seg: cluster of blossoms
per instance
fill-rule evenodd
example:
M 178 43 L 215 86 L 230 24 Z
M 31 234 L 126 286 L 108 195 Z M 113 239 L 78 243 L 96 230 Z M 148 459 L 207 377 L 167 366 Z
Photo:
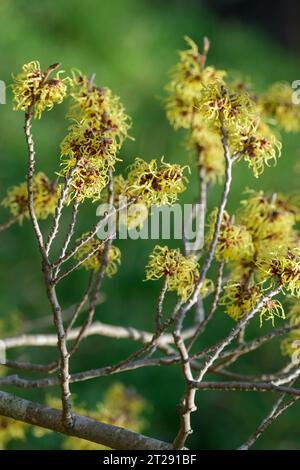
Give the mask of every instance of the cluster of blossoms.
M 247 84 L 237 80 L 226 80 L 226 72 L 205 65 L 208 43 L 204 43 L 204 52 L 200 53 L 196 44 L 187 37 L 188 49 L 180 52 L 180 60 L 173 71 L 170 83 L 167 87 L 168 95 L 166 104 L 167 116 L 174 129 L 183 128 L 189 131 L 187 138 L 187 148 L 196 152 L 197 163 L 204 172 L 207 181 L 215 183 L 221 179 L 224 174 L 224 162 L 221 138 L 221 130 L 227 134 L 231 153 L 235 161 L 245 160 L 256 178 L 263 172 L 266 165 L 275 164 L 281 153 L 281 144 L 276 134 L 270 125 L 282 127 L 287 132 L 299 130 L 300 116 L 299 108 L 292 103 L 292 88 L 287 84 L 277 83 L 268 91 L 260 96 L 252 92 Z
M 289 83 L 276 83 L 259 98 L 259 103 L 267 117 L 274 120 L 276 122 L 287 132 L 296 132 L 300 130 L 300 108 L 293 103 L 292 96 L 293 90 Z
M 236 216 L 237 224 L 225 211 L 221 225 L 215 256 L 220 261 L 229 262 L 229 279 L 226 292 L 222 300 L 222 305 L 226 305 L 226 313 L 237 320 L 255 304 L 262 292 L 260 286 L 262 282 L 281 286 L 285 292 L 298 296 L 300 292 L 299 245 L 299 240 L 296 229 L 296 225 L 299 219 L 299 211 L 298 196 L 285 197 L 279 194 L 265 195 L 262 191 L 258 192 L 250 191 L 249 199 L 243 200 Z M 283 317 L 283 310 L 279 301 L 272 300 L 261 310 L 261 319 L 266 318 Z M 209 241 L 211 239 L 216 218 L 216 209 L 210 215 Z
M 66 178 L 71 177 L 71 187 L 68 200 L 75 198 L 81 202 L 87 198 L 95 201 L 100 199 L 102 191 L 108 183 L 108 170 L 113 168 L 118 159 L 118 153 L 126 137 L 130 125 L 130 121 L 118 97 L 114 96 L 110 89 L 97 87 L 85 76 L 78 72 L 74 74 L 71 84 L 71 92 L 72 102 L 68 116 L 73 122 L 69 128 L 69 132 L 61 143 L 61 150 L 62 162 L 60 175 Z
M 209 45 L 206 41 L 203 53 L 200 53 L 198 47 L 190 38 L 186 37 L 186 41 L 189 46 L 187 50 L 180 52 L 180 60 L 173 70 L 170 83 L 166 87 L 168 93 L 168 97 L 166 101 L 166 109 L 167 117 L 171 125 L 176 129 L 184 128 L 189 131 L 186 141 L 186 145 L 189 150 L 196 149 L 197 153 L 197 164 L 206 170 L 206 176 L 208 180 L 214 182 L 222 177 L 224 173 L 224 165 L 223 150 L 219 134 L 214 125 L 207 121 L 199 110 L 199 98 L 206 86 L 216 83 L 222 84 L 225 76 L 226 72 L 222 70 L 218 70 L 213 67 L 205 67 L 206 55 Z
M 146 267 L 146 280 L 157 280 L 163 277 L 166 279 L 167 291 L 175 291 L 180 298 L 184 301 L 186 301 L 194 291 L 195 285 L 199 277 L 199 266 L 195 256 L 183 256 L 178 249 L 170 249 L 166 246 L 163 247 L 158 245 L 157 244 L 150 255 L 149 261 Z M 202 298 L 204 297 L 213 290 L 213 284 L 211 280 L 206 279 L 202 286 L 200 294 Z
M 56 70 L 59 66 L 59 64 L 52 65 L 44 72 L 42 72 L 39 62 L 33 61 L 24 65 L 21 72 L 15 77 L 15 81 L 12 88 L 14 95 L 14 109 L 26 111 L 34 106 L 34 112 L 35 118 L 40 118 L 43 111 L 52 109 L 54 105 L 62 102 L 67 92 L 67 85 L 69 82 L 69 78 L 61 78 L 61 75 L 65 72 L 61 71 L 57 72 L 53 78 L 51 76 L 52 72 Z
M 276 163 L 281 154 L 281 145 L 276 128 L 291 132 L 300 130 L 300 108 L 292 103 L 292 90 L 288 84 L 275 84 L 263 94 L 255 93 L 244 81 L 228 79 L 225 71 L 206 65 L 209 42 L 205 41 L 202 53 L 191 39 L 186 38 L 188 49 L 180 52 L 180 60 L 174 69 L 167 90 L 166 115 L 173 128 L 186 130 L 185 144 L 189 151 L 195 151 L 197 169 L 207 188 L 224 178 L 227 147 L 233 164 L 244 160 L 257 179 L 266 167 Z M 95 86 L 93 77 L 89 78 L 77 71 L 69 78 L 61 78 L 62 72 L 56 72 L 58 63 L 50 67 L 43 73 L 38 62 L 31 62 L 23 67 L 13 86 L 15 109 L 34 112 L 35 118 L 40 118 L 43 111 L 62 101 L 70 88 L 71 105 L 67 116 L 72 122 L 61 144 L 61 165 L 59 174 L 69 185 L 66 201 L 107 201 L 109 180 L 120 158 L 119 153 L 128 133 L 131 123 L 120 100 L 109 88 Z M 300 242 L 296 226 L 300 219 L 299 197 L 250 191 L 234 216 L 223 211 L 214 257 L 228 272 L 220 304 L 231 318 L 237 321 L 250 311 L 271 287 L 280 286 L 281 292 L 295 297 L 300 297 Z M 113 202 L 117 215 L 128 228 L 142 227 L 151 206 L 173 205 L 186 187 L 188 166 L 166 163 L 164 159 L 147 161 L 137 157 L 125 175 L 113 175 Z M 167 290 L 174 292 L 185 302 L 191 296 L 200 277 L 198 258 L 164 246 L 156 246 L 150 256 L 146 269 L 146 280 L 165 279 Z M 36 173 L 33 182 L 34 205 L 37 217 L 43 219 L 54 213 L 62 186 L 50 182 L 43 173 Z M 102 265 L 105 243 L 93 237 L 78 249 L 76 257 L 87 270 L 98 271 Z M 23 183 L 10 189 L 2 205 L 9 208 L 12 214 L 20 220 L 29 216 L 27 184 Z M 260 321 L 286 317 L 279 299 L 269 299 L 260 310 Z M 116 273 L 121 259 L 120 249 L 111 245 L 107 254 L 106 274 L 110 277 Z M 209 217 L 205 249 L 210 246 L 214 237 L 219 210 L 214 208 Z M 205 279 L 199 296 L 204 297 L 215 289 L 211 280 Z M 292 339 L 299 336 L 299 330 L 293 331 L 282 349 L 290 354 Z M 293 307 L 289 318 L 292 325 L 300 319 L 298 307 Z M 124 214 L 121 209 L 122 198 L 126 198 L 127 209 Z
M 225 210 L 222 220 L 215 255 L 216 259 L 220 261 L 224 260 L 225 262 L 237 260 L 242 258 L 251 256 L 254 252 L 254 248 L 251 235 L 245 226 L 234 223 L 229 215 Z M 207 238 L 208 243 L 211 242 L 217 217 L 218 210 L 214 209 L 210 215 L 209 220 L 209 230 Z
M 282 253 L 281 252 L 271 253 L 263 259 L 261 259 L 258 265 L 262 277 L 267 278 L 271 278 L 278 282 L 287 292 L 294 296 L 300 297 L 300 248 L 297 247 Z
M 245 314 L 251 311 L 251 310 L 261 298 L 262 290 L 257 284 L 248 285 L 244 283 L 230 283 L 224 287 L 224 293 L 220 300 L 220 305 L 225 305 L 225 313 L 236 321 L 240 320 Z M 276 317 L 283 319 L 285 318 L 285 312 L 280 302 L 276 299 L 268 299 L 260 310 L 260 325 L 262 325 L 263 320 L 271 320 L 274 327 L 275 316 Z
M 186 189 L 187 178 L 184 174 L 188 167 L 177 164 L 170 164 L 165 162 L 162 157 L 160 164 L 153 158 L 149 163 L 140 158 L 136 158 L 134 163 L 129 167 L 126 180 L 121 174 L 114 177 L 113 181 L 114 191 L 114 205 L 118 210 L 117 215 L 120 216 L 122 222 L 130 229 L 137 227 L 141 227 L 148 215 L 148 209 L 155 205 L 159 207 L 165 204 L 170 205 L 174 204 L 178 200 L 178 195 Z M 128 211 L 118 211 L 125 197 L 128 205 Z M 106 200 L 106 191 L 103 194 L 103 200 Z
M 80 247 L 75 256 L 79 260 L 81 260 L 87 257 L 87 259 L 80 265 L 88 270 L 98 271 L 100 267 L 102 262 L 103 254 L 105 243 L 97 238 L 93 238 L 86 242 Z M 109 278 L 116 274 L 118 269 L 118 266 L 121 262 L 121 253 L 118 247 L 113 245 L 109 248 L 107 256 L 107 265 L 105 271 Z M 84 234 L 81 238 L 85 238 L 88 234 Z M 93 254 L 89 256 L 92 252 Z
M 54 214 L 59 196 L 60 192 L 60 188 L 56 182 L 51 182 L 43 172 L 39 172 L 33 176 L 33 195 L 35 212 L 38 219 L 46 219 L 49 215 Z M 2 200 L 1 205 L 9 209 L 12 216 L 17 218 L 21 223 L 24 217 L 29 219 L 28 194 L 27 184 L 25 181 L 20 184 L 12 187 L 8 189 L 6 197 Z

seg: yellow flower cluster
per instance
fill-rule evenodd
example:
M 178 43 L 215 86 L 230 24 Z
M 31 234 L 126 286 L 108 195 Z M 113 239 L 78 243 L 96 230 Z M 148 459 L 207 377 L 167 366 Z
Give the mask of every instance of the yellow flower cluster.
M 38 219 L 46 219 L 50 214 L 54 214 L 60 191 L 60 189 L 55 182 L 51 182 L 43 172 L 38 172 L 33 179 L 33 189 L 34 207 L 36 215 Z M 17 217 L 20 222 L 22 222 L 23 218 L 29 218 L 28 197 L 27 182 L 22 182 L 22 183 L 9 189 L 6 196 L 1 203 L 4 207 L 8 208 L 13 216 Z
M 238 212 L 238 221 L 247 227 L 252 236 L 253 242 L 257 253 L 264 256 L 265 253 L 276 250 L 280 246 L 287 248 L 294 246 L 297 241 L 297 236 L 295 227 L 300 215 L 298 196 L 285 196 L 275 193 L 270 196 L 265 195 L 263 191 L 255 192 L 250 190 L 248 199 L 241 202 L 242 207 Z
M 117 147 L 119 149 L 128 135 L 128 131 L 131 125 L 130 119 L 126 114 L 125 109 L 120 101 L 119 97 L 115 96 L 109 88 L 105 87 L 98 87 L 93 84 L 92 80 L 89 79 L 80 72 L 74 72 L 72 82 L 71 94 L 73 101 L 68 116 L 72 120 L 87 122 L 90 126 L 102 131 L 103 135 L 108 139 L 112 139 Z
M 100 268 L 102 260 L 104 247 L 104 242 L 98 239 L 93 238 L 81 246 L 75 255 L 76 259 L 81 260 L 86 257 L 90 253 L 95 250 L 94 254 L 82 263 L 82 266 L 88 270 L 92 270 L 96 271 Z M 105 271 L 109 278 L 117 273 L 118 267 L 121 262 L 121 253 L 118 247 L 112 245 L 109 249 L 108 254 L 108 261 L 107 266 Z M 81 237 L 83 238 L 88 234 L 85 234 Z
M 299 203 L 297 195 L 285 197 L 280 194 L 265 195 L 263 191 L 258 192 L 250 191 L 249 197 L 241 203 L 242 207 L 238 210 L 236 219 L 238 223 L 233 223 L 226 212 L 221 227 L 216 253 L 216 257 L 221 260 L 229 261 L 230 280 L 220 304 L 226 305 L 226 313 L 237 321 L 253 307 L 262 294 L 259 284 L 266 281 L 270 285 L 281 285 L 285 290 L 293 295 L 300 296 L 300 256 L 299 241 L 296 229 L 296 225 L 299 218 Z M 273 324 L 275 317 L 284 318 L 284 311 L 280 301 L 270 299 L 260 312 L 261 321 L 271 319 Z M 214 211 L 211 217 L 210 235 L 212 233 L 216 216 Z M 239 228 L 244 235 L 244 242 L 239 232 Z
M 224 152 L 219 133 L 215 128 L 203 124 L 198 126 L 194 125 L 186 141 L 186 147 L 191 150 L 196 150 L 197 158 L 197 165 L 205 170 L 206 180 L 210 183 L 220 182 L 223 178 L 225 166 Z
M 194 256 L 187 257 L 183 256 L 178 249 L 170 249 L 166 246 L 162 247 L 157 245 L 154 249 L 149 258 L 149 261 L 146 267 L 146 280 L 157 280 L 164 276 L 167 277 L 167 291 L 175 291 L 185 302 L 193 292 L 196 280 L 199 275 L 198 264 Z
M 182 128 L 190 129 L 194 125 L 198 125 L 203 123 L 202 117 L 197 113 L 197 107 L 199 95 L 206 85 L 216 82 L 222 82 L 223 78 L 227 73 L 221 70 L 217 70 L 212 67 L 204 67 L 205 57 L 200 53 L 198 48 L 194 41 L 187 37 L 184 37 L 189 47 L 184 51 L 180 51 L 180 60 L 173 70 L 170 83 L 166 87 L 169 95 L 166 104 L 167 117 L 172 125 L 175 129 Z
M 280 249 L 274 254 L 270 253 L 259 261 L 258 265 L 262 278 L 268 279 L 269 278 L 273 279 L 279 283 L 284 289 L 292 295 L 299 297 L 300 295 L 300 248 L 296 247 L 284 253 L 280 253 Z
M 154 158 L 149 163 L 139 158 L 137 158 L 129 170 L 127 178 L 127 195 L 131 198 L 135 199 L 149 207 L 152 205 L 160 206 L 166 204 L 172 205 L 176 202 L 179 193 L 184 192 L 187 179 L 184 175 L 184 171 L 189 167 L 183 167 L 177 164 L 171 164 L 165 163 L 162 158 L 160 166 Z
M 185 190 L 185 185 L 187 179 L 183 172 L 189 167 L 183 167 L 177 164 L 167 164 L 162 157 L 160 165 L 154 158 L 149 163 L 140 158 L 136 158 L 134 163 L 129 168 L 127 178 L 120 174 L 114 177 L 113 181 L 114 193 L 114 206 L 117 211 L 117 218 L 121 218 L 121 223 L 125 225 L 130 229 L 137 227 L 141 227 L 148 215 L 148 209 L 153 205 L 160 206 L 166 204 L 171 205 L 175 203 L 179 194 Z M 103 191 L 101 199 L 107 201 L 107 190 Z M 125 203 L 125 197 L 127 205 L 126 210 L 119 211 L 121 202 L 122 208 Z
M 166 111 L 167 117 L 171 125 L 176 129 L 183 128 L 190 131 L 186 139 L 186 147 L 190 150 L 196 150 L 197 154 L 197 164 L 205 169 L 207 181 L 215 182 L 220 180 L 224 173 L 224 163 L 223 148 L 221 142 L 219 133 L 214 126 L 205 119 L 199 109 L 199 97 L 205 87 L 211 84 L 218 83 L 222 84 L 225 72 L 205 65 L 207 50 L 201 54 L 197 46 L 190 38 L 186 37 L 185 39 L 188 45 L 187 50 L 179 52 L 180 60 L 172 72 L 171 80 L 166 89 L 168 93 L 168 97 L 166 101 Z
M 262 293 L 257 284 L 248 285 L 244 283 L 237 283 L 233 284 L 229 284 L 224 287 L 224 293 L 220 301 L 220 305 L 225 305 L 225 313 L 236 321 L 240 320 L 246 313 L 247 315 L 260 299 L 262 295 Z M 261 309 L 259 314 L 260 316 L 260 327 L 262 324 L 263 320 L 271 320 L 273 326 L 275 318 L 276 317 L 284 319 L 285 315 L 282 305 L 277 299 L 269 299 Z
M 289 83 L 275 83 L 266 93 L 261 96 L 259 102 L 267 116 L 273 119 L 287 132 L 296 132 L 300 130 L 300 107 L 294 104 L 292 100 L 292 93 L 294 91 Z
M 230 139 L 230 143 L 233 153 L 240 155 L 240 159 L 242 158 L 247 162 L 250 169 L 252 169 L 254 176 L 258 177 L 263 173 L 265 165 L 270 166 L 273 162 L 274 166 L 281 154 L 282 145 L 275 135 L 267 125 L 261 121 L 250 132 L 246 131 L 234 136 Z
M 42 72 L 38 61 L 33 61 L 24 65 L 21 72 L 14 78 L 14 83 L 12 87 L 14 98 L 14 109 L 26 111 L 31 107 L 34 107 L 34 112 L 35 118 L 40 118 L 43 111 L 52 109 L 54 105 L 62 102 L 67 92 L 67 83 L 69 82 L 69 78 L 61 79 L 60 75 L 64 72 L 62 71 L 57 72 L 54 78 L 50 78 L 51 73 L 59 67 L 59 64 L 52 65 L 44 72 Z
M 203 174 L 209 183 L 219 182 L 224 174 L 225 162 L 221 128 L 225 129 L 231 153 L 238 160 L 245 160 L 256 178 L 263 172 L 265 165 L 275 164 L 281 152 L 281 144 L 273 132 L 263 119 L 273 114 L 277 114 L 277 120 L 285 120 L 290 122 L 290 127 L 295 127 L 296 117 L 291 125 L 292 115 L 300 112 L 291 103 L 291 88 L 287 97 L 287 90 L 278 92 L 276 86 L 261 99 L 254 95 L 248 85 L 238 80 L 234 80 L 229 83 L 225 82 L 226 72 L 205 65 L 208 48 L 201 54 L 196 44 L 187 37 L 188 49 L 180 52 L 180 59 L 172 74 L 171 81 L 167 87 L 168 95 L 166 102 L 166 111 L 168 120 L 175 129 L 182 128 L 190 130 L 186 140 L 186 147 L 190 150 L 195 150 L 197 157 L 197 165 L 204 170 Z M 286 104 L 279 106 L 280 96 Z
M 217 246 L 215 252 L 215 257 L 219 260 L 230 261 L 239 260 L 242 258 L 250 258 L 254 251 L 254 248 L 251 234 L 244 225 L 240 225 L 233 222 L 229 215 L 225 210 L 223 216 L 219 233 Z M 207 238 L 207 242 L 210 243 L 214 232 L 218 209 L 216 208 L 211 212 L 209 219 L 209 230 Z
M 198 104 L 199 110 L 203 117 L 203 119 L 211 121 L 215 126 L 219 127 L 223 124 L 227 132 L 231 136 L 249 131 L 250 128 L 256 115 L 256 108 L 255 104 L 248 93 L 245 91 L 241 92 L 219 83 L 213 83 L 203 88 L 199 98 Z
M 61 144 L 62 168 L 60 175 L 67 178 L 71 170 L 76 167 L 73 174 L 68 202 L 75 196 L 80 202 L 89 197 L 94 201 L 99 199 L 101 192 L 108 182 L 108 169 L 113 168 L 118 159 L 117 155 L 127 135 L 130 124 L 129 119 L 118 97 L 114 96 L 110 89 L 96 87 L 88 78 L 79 73 L 74 75 L 72 82 L 72 90 L 71 94 L 73 101 L 68 115 L 73 121 L 68 133 Z

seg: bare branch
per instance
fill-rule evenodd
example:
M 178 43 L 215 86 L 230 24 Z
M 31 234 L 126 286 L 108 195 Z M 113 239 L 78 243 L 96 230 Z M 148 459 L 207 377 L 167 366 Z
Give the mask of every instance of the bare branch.
M 36 426 L 42 427 L 57 432 L 76 437 L 100 444 L 104 445 L 110 448 L 120 450 L 165 450 L 172 449 L 171 444 L 161 441 L 115 426 L 103 423 L 87 417 L 76 414 L 74 414 L 74 424 L 72 428 L 66 429 L 62 424 L 60 411 L 17 397 L 17 396 L 0 391 L 0 414 L 4 416 Z
M 68 175 L 65 179 L 65 181 L 58 200 L 53 221 L 52 227 L 49 234 L 45 249 L 48 256 L 52 244 L 57 234 L 59 229 L 59 225 L 62 214 L 63 208 L 69 189 L 70 183 L 77 168 L 79 163 L 80 159 L 77 159 L 75 164 L 70 170 Z
M 199 390 L 204 390 L 227 391 L 244 391 L 249 392 L 253 391 L 260 392 L 272 392 L 285 393 L 296 397 L 300 397 L 300 389 L 292 388 L 293 387 L 277 386 L 268 382 L 241 382 L 237 381 L 225 382 L 212 382 L 214 381 L 206 382 L 201 382 L 195 381 L 191 383 L 191 386 L 196 388 Z

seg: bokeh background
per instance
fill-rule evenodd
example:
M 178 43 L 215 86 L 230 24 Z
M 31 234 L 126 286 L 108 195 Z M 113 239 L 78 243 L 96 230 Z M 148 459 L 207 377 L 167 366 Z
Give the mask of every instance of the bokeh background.
M 23 63 L 38 59 L 44 67 L 59 61 L 65 70 L 76 67 L 88 74 L 95 72 L 98 84 L 111 87 L 121 98 L 133 120 L 131 134 L 136 140 L 127 142 L 122 152 L 123 163 L 119 167 L 126 167 L 136 155 L 148 160 L 165 155 L 165 160 L 192 163 L 183 146 L 181 133 L 174 133 L 167 123 L 163 108 L 164 88 L 169 76 L 169 70 L 177 60 L 177 50 L 184 47 L 183 35 L 189 35 L 198 43 L 205 34 L 211 39 L 211 48 L 208 61 L 217 67 L 241 72 L 242 76 L 252 79 L 258 91 L 278 80 L 292 81 L 300 78 L 299 41 L 299 6 L 297 1 L 259 2 L 231 0 L 198 1 L 186 0 L 66 0 L 62 2 L 50 0 L 0 0 L 0 15 L 1 79 L 10 84 L 12 72 L 18 72 Z M 35 320 L 50 314 L 39 269 L 40 261 L 33 242 L 30 224 L 26 221 L 22 227 L 16 226 L 1 235 L 0 298 L 0 317 L 6 321 L 6 332 L 14 332 L 16 326 L 25 331 Z M 204 392 L 198 395 L 198 410 L 193 416 L 195 433 L 189 440 L 190 448 L 207 449 L 234 449 L 247 437 L 270 407 L 274 398 L 263 394 L 219 393 Z M 122 265 L 116 278 L 103 284 L 105 302 L 97 308 L 96 319 L 113 324 L 131 325 L 150 330 L 154 327 L 154 310 L 160 284 L 143 282 L 145 264 L 155 241 L 117 242 L 122 251 Z M 110 378 L 104 378 L 71 386 L 78 399 L 91 409 L 111 383 L 117 380 L 137 390 L 151 404 L 147 414 L 148 427 L 144 432 L 159 438 L 171 440 L 178 425 L 177 404 L 184 387 L 177 367 L 165 369 L 147 368 Z M 244 189 L 262 187 L 271 191 L 289 191 L 299 187 L 299 176 L 293 170 L 299 155 L 299 135 L 283 135 L 283 155 L 275 169 L 267 169 L 259 180 L 254 179 L 251 172 L 242 164 L 234 171 L 235 182 L 229 204 L 233 210 L 237 206 Z M 1 161 L 0 196 L 13 184 L 25 179 L 26 165 L 26 150 L 23 137 L 23 114 L 12 112 L 11 93 L 8 88 L 7 104 L 0 107 L 1 125 L 0 154 Z M 59 144 L 66 131 L 65 105 L 60 105 L 34 125 L 38 166 L 50 175 L 57 171 L 59 162 Z M 120 360 L 138 346 L 129 342 L 94 337 L 84 341 L 72 364 L 72 372 L 106 365 Z M 258 442 L 255 448 L 268 449 L 299 449 L 300 435 L 299 422 L 300 410 L 297 404 L 278 420 Z M 239 362 L 245 373 L 276 370 L 282 361 L 277 342 Z M 81 270 L 61 287 L 59 292 L 64 308 L 74 304 L 85 286 L 86 274 Z M 59 449 L 61 444 L 61 437 L 52 433 L 38 440 L 29 433 L 26 442 L 12 441 L 8 448 L 21 449 Z M 220 310 L 200 346 L 216 341 L 232 324 Z M 54 349 L 32 349 L 10 352 L 10 356 L 47 362 L 53 358 Z M 83 230 L 95 222 L 95 205 L 87 209 L 80 223 Z M 26 391 L 17 391 L 22 396 L 45 400 L 46 390 Z M 190 186 L 182 200 L 191 201 L 197 188 L 196 179 L 192 173 Z M 217 203 L 221 188 L 215 187 L 210 195 L 209 207 Z M 1 208 L 1 220 L 5 220 L 8 214 Z M 267 324 L 260 333 L 271 327 Z

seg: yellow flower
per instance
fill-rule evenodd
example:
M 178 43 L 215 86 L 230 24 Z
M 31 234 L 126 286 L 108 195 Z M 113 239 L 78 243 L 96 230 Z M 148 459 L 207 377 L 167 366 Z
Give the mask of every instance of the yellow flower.
M 275 193 L 270 196 L 265 195 L 263 191 L 256 192 L 254 191 L 249 191 L 249 198 L 241 202 L 242 207 L 238 212 L 237 218 L 238 222 L 246 226 L 252 237 L 255 249 L 259 256 L 274 250 L 279 246 L 288 248 L 294 246 L 297 241 L 297 236 L 294 228 L 296 223 L 299 218 L 299 204 L 296 196 L 285 196 Z
M 279 246 L 278 253 L 270 253 L 263 258 L 257 264 L 263 279 L 272 279 L 277 282 L 287 291 L 292 295 L 298 297 L 300 296 L 300 248 L 294 248 L 283 253 Z
M 199 94 L 204 86 L 217 82 L 223 83 L 223 77 L 227 74 L 221 70 L 217 70 L 212 67 L 204 67 L 204 58 L 198 49 L 198 47 L 189 37 L 184 37 L 188 45 L 188 49 L 179 53 L 180 57 L 180 61 L 173 70 L 170 83 L 166 87 L 169 95 L 166 101 L 167 118 L 171 124 L 175 129 L 182 128 L 190 128 L 192 123 L 196 125 L 202 123 L 202 118 L 197 111 L 197 105 Z
M 69 117 L 74 121 L 70 127 L 68 133 L 61 143 L 61 155 L 62 159 L 60 176 L 67 177 L 76 164 L 78 165 L 73 176 L 68 201 L 75 197 L 80 201 L 90 197 L 93 201 L 98 200 L 108 181 L 108 168 L 114 168 L 115 163 L 120 160 L 117 155 L 125 138 L 130 125 L 129 120 L 118 97 L 114 96 L 109 88 L 100 88 L 95 86 L 84 76 L 79 72 L 74 74 L 72 82 L 72 91 L 73 103 L 70 110 Z
M 272 118 L 287 132 L 297 132 L 300 128 L 300 107 L 295 105 L 292 100 L 292 96 L 293 90 L 289 83 L 275 83 L 266 93 L 261 96 L 260 103 L 264 109 L 265 113 L 271 118 Z
M 207 120 L 219 128 L 222 122 L 230 136 L 248 131 L 257 116 L 257 109 L 253 101 L 248 93 L 244 91 L 237 91 L 224 86 L 223 84 L 216 83 L 203 87 L 203 88 L 199 96 L 198 104 L 199 112 L 204 120 Z
M 240 320 L 244 315 L 248 314 L 260 299 L 263 296 L 257 284 L 250 285 L 242 283 L 236 283 L 234 284 L 229 284 L 224 287 L 224 294 L 220 300 L 220 305 L 225 305 L 225 313 L 236 321 Z M 285 317 L 283 308 L 280 302 L 275 299 L 267 300 L 260 311 L 260 327 L 262 324 L 263 320 L 271 320 L 273 327 L 275 318 L 276 317 L 284 319 Z
M 204 168 L 206 180 L 212 183 L 218 182 L 224 177 L 225 162 L 223 146 L 222 146 L 220 134 L 217 129 L 208 126 L 204 124 L 197 126 L 193 126 L 190 134 L 186 140 L 188 149 L 197 151 L 197 162 L 200 168 Z
M 233 223 L 228 213 L 225 210 L 223 217 L 218 238 L 218 241 L 215 253 L 215 257 L 219 260 L 231 261 L 241 259 L 246 257 L 248 258 L 253 255 L 254 249 L 251 235 L 245 226 Z M 209 232 L 207 238 L 208 243 L 210 243 L 212 239 L 214 231 L 218 209 L 217 208 L 212 211 L 209 220 Z
M 46 219 L 50 214 L 54 214 L 56 207 L 60 191 L 60 189 L 55 182 L 51 182 L 43 172 L 38 172 L 33 179 L 33 189 L 34 207 L 36 215 L 38 219 Z M 6 196 L 3 200 L 1 204 L 5 207 L 9 209 L 12 215 L 18 217 L 21 223 L 24 217 L 29 219 L 28 197 L 27 182 L 22 182 L 22 183 L 9 189 Z
M 74 198 L 81 202 L 82 202 L 86 199 L 91 199 L 93 203 L 101 198 L 102 191 L 108 183 L 108 175 L 106 172 L 99 170 L 97 165 L 91 163 L 87 164 L 84 159 L 78 161 L 78 165 L 72 176 L 66 203 L 69 204 Z M 69 173 L 69 169 L 64 168 L 59 175 L 67 177 Z M 74 158 L 73 162 L 74 166 L 76 162 Z
M 61 144 L 61 154 L 64 159 L 64 162 L 68 162 L 69 158 L 71 160 L 67 168 L 72 167 L 72 158 L 82 158 L 88 163 L 98 164 L 102 168 L 114 167 L 113 166 L 117 159 L 116 155 L 117 151 L 116 141 L 114 139 L 110 138 L 95 127 L 92 127 L 86 122 L 72 124 L 69 128 L 69 132 L 63 140 Z
M 80 247 L 75 256 L 79 260 L 83 259 L 90 253 L 96 250 L 94 254 L 90 256 L 87 260 L 82 263 L 82 266 L 88 270 L 92 270 L 96 271 L 100 268 L 102 260 L 104 247 L 104 242 L 98 239 L 91 239 Z M 105 271 L 109 278 L 117 273 L 118 267 L 121 262 L 121 253 L 118 247 L 112 245 L 109 249 L 108 254 L 108 263 Z M 81 237 L 83 238 L 87 235 L 86 234 Z
M 87 126 L 97 130 L 107 139 L 112 139 L 118 151 L 127 136 L 131 123 L 118 96 L 113 95 L 111 89 L 104 87 L 97 87 L 85 76 L 79 71 L 73 73 L 71 96 L 73 100 L 68 116 L 77 121 L 85 121 Z
M 235 134 L 230 143 L 233 153 L 241 154 L 240 158 L 245 160 L 256 178 L 260 176 L 263 173 L 265 165 L 269 166 L 271 163 L 276 164 L 278 158 L 280 157 L 281 153 L 282 144 L 266 124 L 260 122 L 256 125 L 248 132 L 241 132 L 241 134 Z
M 154 249 L 150 256 L 148 264 L 146 267 L 146 280 L 157 280 L 164 276 L 167 276 L 167 291 L 175 291 L 185 302 L 193 292 L 196 280 L 199 275 L 198 264 L 194 256 L 185 257 L 176 249 L 171 250 L 166 246 L 162 247 L 157 245 Z
M 49 78 L 51 73 L 58 68 L 59 64 L 50 65 L 46 71 L 47 72 L 42 72 L 38 61 L 33 61 L 24 65 L 21 72 L 15 77 L 12 88 L 14 96 L 14 109 L 26 111 L 29 107 L 33 106 L 35 118 L 40 118 L 43 111 L 47 109 L 50 110 L 56 104 L 61 103 L 66 95 L 68 78 L 61 79 L 60 76 L 64 71 L 57 72 L 54 78 Z
M 177 164 L 171 164 L 165 163 L 162 158 L 160 167 L 157 165 L 157 161 L 153 159 L 149 163 L 139 158 L 138 157 L 130 168 L 127 179 L 127 192 L 128 196 L 137 199 L 139 203 L 144 203 L 148 208 L 152 205 L 160 206 L 164 204 L 173 205 L 179 196 L 177 195 L 185 190 L 185 183 L 187 179 L 184 175 L 184 170 L 188 167 L 183 167 Z

